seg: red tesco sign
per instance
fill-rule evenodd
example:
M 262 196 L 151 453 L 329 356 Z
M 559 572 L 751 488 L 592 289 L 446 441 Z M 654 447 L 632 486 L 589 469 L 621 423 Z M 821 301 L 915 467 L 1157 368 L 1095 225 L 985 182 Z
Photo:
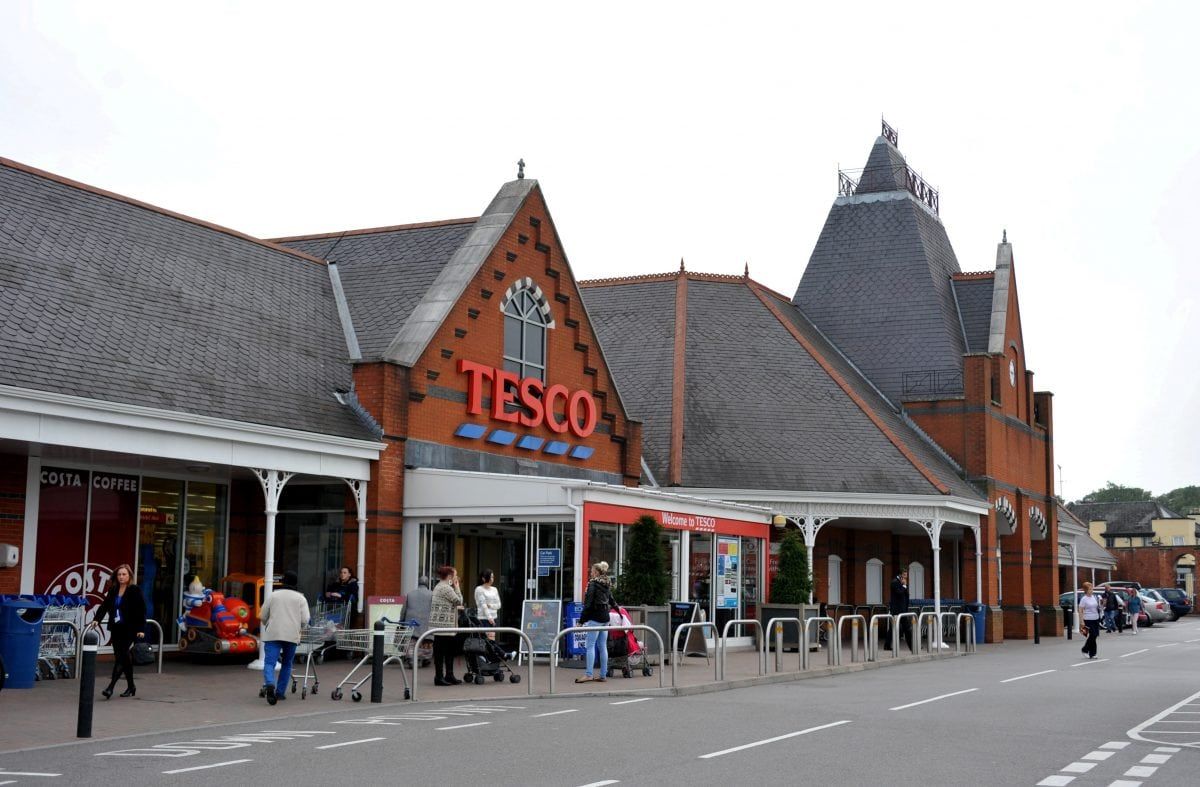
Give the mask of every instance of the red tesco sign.
M 491 385 L 491 408 L 488 415 L 494 420 L 535 428 L 545 424 L 553 433 L 564 434 L 569 431 L 578 438 L 585 438 L 592 434 L 597 423 L 598 411 L 594 398 L 585 390 L 570 391 L 561 384 L 547 385 L 537 378 L 518 378 L 515 373 L 460 358 L 457 370 L 468 377 L 467 412 L 473 415 L 483 414 L 483 390 L 485 381 Z M 522 410 L 508 411 L 507 404 L 521 405 Z

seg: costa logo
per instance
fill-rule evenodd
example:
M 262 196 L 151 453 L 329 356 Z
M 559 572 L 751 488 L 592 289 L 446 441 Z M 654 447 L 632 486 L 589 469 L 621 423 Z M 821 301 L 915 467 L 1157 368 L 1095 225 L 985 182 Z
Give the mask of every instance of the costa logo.
M 586 438 L 594 431 L 598 416 L 598 408 L 591 394 L 583 390 L 571 391 L 561 384 L 547 385 L 537 378 L 519 378 L 515 373 L 460 358 L 458 365 L 459 372 L 468 376 L 468 413 L 474 415 L 483 414 L 484 382 L 491 384 L 491 408 L 488 414 L 491 419 L 534 428 L 545 424 L 553 433 L 564 434 L 569 431 L 578 438 Z M 505 405 L 518 405 L 523 409 L 509 411 Z
M 98 609 L 114 580 L 112 569 L 105 565 L 92 562 L 87 564 L 76 564 L 64 570 L 47 585 L 45 594 L 63 594 L 87 597 L 89 603 L 85 618 L 86 623 L 90 624 L 95 618 Z M 108 644 L 109 634 L 106 628 L 98 630 L 101 645 Z

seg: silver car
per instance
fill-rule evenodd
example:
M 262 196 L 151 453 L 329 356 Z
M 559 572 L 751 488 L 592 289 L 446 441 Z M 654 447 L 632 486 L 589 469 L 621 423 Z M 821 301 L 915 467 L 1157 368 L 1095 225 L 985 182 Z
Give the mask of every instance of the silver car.
M 1172 616 L 1170 604 L 1157 591 L 1150 589 L 1144 589 L 1139 592 L 1143 605 L 1150 619 L 1151 624 L 1170 620 Z

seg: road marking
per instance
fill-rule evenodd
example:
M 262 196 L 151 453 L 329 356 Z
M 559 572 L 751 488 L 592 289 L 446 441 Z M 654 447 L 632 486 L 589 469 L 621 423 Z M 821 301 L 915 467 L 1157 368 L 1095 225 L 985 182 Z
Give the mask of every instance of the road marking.
M 608 780 L 604 781 L 594 782 L 586 785 L 582 785 L 582 787 L 603 787 L 606 785 L 616 784 L 619 783 L 619 780 Z
M 1130 745 L 1130 741 L 1112 741 L 1104 744 L 1098 748 L 1102 749 L 1119 750 L 1126 748 Z
M 763 740 L 756 740 L 755 743 L 736 746 L 731 749 L 724 749 L 701 755 L 699 759 L 708 759 L 725 755 L 730 755 L 734 752 L 752 749 L 756 746 L 765 746 L 779 740 L 786 740 L 790 738 L 795 738 L 799 735 L 804 735 L 833 727 L 850 724 L 851 719 L 845 719 L 841 721 L 835 721 L 819 727 L 810 727 L 796 732 L 792 732 Z
M 1158 768 L 1153 766 L 1133 766 L 1126 771 L 1123 775 L 1125 776 L 1143 778 L 1149 777 L 1154 775 Z
M 355 740 L 314 747 L 318 750 L 324 750 L 359 744 L 364 743 L 385 740 L 385 737 L 375 737 L 371 738 Z
M 1140 787 L 1144 783 L 1140 781 L 1117 780 L 1110 783 L 1107 787 Z
M 1092 751 L 1080 759 L 1084 760 L 1098 762 L 1102 762 L 1112 757 L 1115 752 L 1109 751 Z
M 1172 643 L 1161 644 L 1154 647 L 1158 648 L 1162 648 L 1174 646 L 1180 643 L 1178 643 L 1172 642 L 1174 643 Z
M 1063 787 L 1073 781 L 1075 777 L 1071 776 L 1061 776 L 1057 775 L 1048 777 L 1037 783 L 1038 787 Z
M 612 705 L 622 705 L 627 704 L 638 703 L 652 700 L 652 697 L 644 697 L 640 698 L 609 703 Z
M 924 700 L 896 707 L 890 708 L 891 712 L 905 709 L 928 703 L 947 698 L 973 692 L 979 690 L 976 688 L 973 688 L 947 694 L 941 695 Z
M 999 681 L 1002 683 L 1006 683 L 1021 680 L 1027 678 L 1034 677 L 1055 672 L 1057 670 L 1052 669 L 1015 677 Z
M 26 776 L 49 777 L 58 777 L 63 775 L 60 773 L 22 772 L 16 772 L 0 769 L 0 776 Z M 8 784 L 12 782 L 4 782 Z
M 1167 717 L 1174 713 L 1196 714 L 1194 711 L 1181 711 L 1180 708 L 1188 707 L 1196 704 L 1195 700 L 1200 697 L 1199 691 L 1127 731 L 1127 736 L 1134 740 L 1157 743 L 1173 743 L 1177 741 L 1167 741 L 1155 740 L 1155 736 L 1170 735 L 1195 735 L 1189 732 L 1175 732 L 1159 731 L 1150 729 Z M 1194 746 L 1200 743 L 1200 734 L 1196 736 L 1196 740 L 1188 743 Z
M 1139 761 L 1143 764 L 1153 764 L 1157 765 L 1165 763 L 1170 759 L 1170 755 L 1164 754 L 1148 754 Z
M 0 786 L 5 785 L 13 784 L 16 783 L 16 780 L 6 780 L 4 781 L 0 781 Z
M 568 709 L 564 710 L 533 715 L 531 718 L 537 718 L 567 714 L 571 713 L 578 712 L 578 709 Z
M 1104 658 L 1106 659 L 1092 659 L 1087 661 L 1074 664 L 1070 665 L 1072 667 L 1085 666 L 1091 664 L 1095 664 L 1108 661 L 1110 659 Z
M 1200 639 L 1192 639 L 1190 640 L 1186 640 L 1185 642 L 1189 644 L 1192 643 L 1200 642 Z
M 241 759 L 230 761 L 201 766 L 196 766 L 185 768 L 163 771 L 162 773 L 166 775 L 170 775 L 201 770 L 221 767 L 251 762 L 251 759 Z
M 1095 763 L 1076 762 L 1070 764 L 1062 769 L 1061 770 L 1066 773 L 1075 773 L 1079 774 L 1086 773 L 1095 767 Z
M 443 731 L 460 729 L 488 725 L 492 722 L 478 722 L 437 728 L 434 728 L 439 731 Z
M 1176 753 L 1181 751 L 1182 749 L 1178 747 L 1161 746 L 1154 749 L 1156 752 L 1171 753 Z
M 1123 658 L 1143 653 L 1148 652 L 1149 648 L 1145 648 L 1139 650 L 1124 654 L 1119 657 Z

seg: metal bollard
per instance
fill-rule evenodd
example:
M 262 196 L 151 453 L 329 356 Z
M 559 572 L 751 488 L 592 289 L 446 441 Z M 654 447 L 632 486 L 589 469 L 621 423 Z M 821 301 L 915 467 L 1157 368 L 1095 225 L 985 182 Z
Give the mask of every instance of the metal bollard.
M 1065 607 L 1064 610 L 1065 625 L 1067 634 L 1067 640 L 1073 640 L 1074 624 L 1074 610 L 1070 607 Z
M 77 738 L 92 738 L 93 709 L 95 680 L 95 664 L 99 641 L 99 637 L 95 631 L 89 630 L 83 635 L 82 660 L 79 668 L 80 690 L 80 696 L 77 717 Z
M 384 648 L 385 625 L 382 621 L 378 621 L 374 624 L 373 639 L 372 666 L 371 703 L 381 703 L 383 699 L 383 686 Z
M 1034 644 L 1040 644 L 1040 608 L 1038 605 L 1034 605 L 1033 609 L 1034 625 Z

